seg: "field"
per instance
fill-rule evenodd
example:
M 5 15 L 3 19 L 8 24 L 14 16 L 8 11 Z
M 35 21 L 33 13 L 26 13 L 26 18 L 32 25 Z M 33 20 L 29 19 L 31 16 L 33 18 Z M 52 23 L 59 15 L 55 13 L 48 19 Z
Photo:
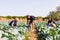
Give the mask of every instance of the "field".
M 28 28 L 27 28 L 25 23 L 23 22 L 19 22 L 17 27 L 15 27 L 13 28 L 8 25 L 10 23 L 8 22 L 0 22 L 0 40 L 29 40 L 28 32 L 29 32 Z M 35 22 L 35 25 L 37 33 L 36 33 L 38 37 L 37 36 L 37 40 L 60 40 L 60 23 L 56 23 L 57 26 L 55 27 L 49 27 L 47 26 L 47 22 Z M 32 34 L 31 36 L 33 36 Z M 30 32 L 30 34 L 31 34 L 31 33 Z M 31 38 L 30 37 L 30 39 L 31 39 Z M 35 40 L 35 39 L 34 38 L 34 40 Z

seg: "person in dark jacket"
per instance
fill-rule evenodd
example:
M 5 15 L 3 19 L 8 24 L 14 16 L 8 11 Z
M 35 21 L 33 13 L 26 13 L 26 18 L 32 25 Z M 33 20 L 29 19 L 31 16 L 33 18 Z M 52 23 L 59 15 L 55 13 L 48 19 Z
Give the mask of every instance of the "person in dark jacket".
M 9 25 L 13 27 L 16 26 L 17 26 L 18 18 L 16 18 L 10 22 Z
M 48 26 L 56 26 L 55 20 L 51 18 L 49 18 L 48 21 Z
M 27 15 L 27 23 L 28 27 L 27 25 L 28 29 L 31 25 L 34 26 L 34 22 L 36 18 L 34 17 L 36 16 L 33 16 Z

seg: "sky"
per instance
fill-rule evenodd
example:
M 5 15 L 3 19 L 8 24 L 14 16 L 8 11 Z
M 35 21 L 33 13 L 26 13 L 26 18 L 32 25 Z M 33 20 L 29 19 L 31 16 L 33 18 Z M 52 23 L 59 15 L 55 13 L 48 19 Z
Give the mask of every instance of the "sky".
M 55 11 L 57 6 L 60 6 L 60 0 L 0 0 L 0 16 L 6 16 L 10 15 L 11 16 L 22 16 L 29 15 L 40 16 L 44 17 L 48 15 L 50 11 Z

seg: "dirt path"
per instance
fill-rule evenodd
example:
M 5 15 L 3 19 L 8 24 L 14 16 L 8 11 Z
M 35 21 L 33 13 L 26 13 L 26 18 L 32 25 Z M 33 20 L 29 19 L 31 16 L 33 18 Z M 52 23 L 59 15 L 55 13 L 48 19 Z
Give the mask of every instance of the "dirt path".
M 35 28 L 32 28 L 33 30 L 30 29 L 28 33 L 28 39 L 31 40 L 38 40 L 37 31 Z

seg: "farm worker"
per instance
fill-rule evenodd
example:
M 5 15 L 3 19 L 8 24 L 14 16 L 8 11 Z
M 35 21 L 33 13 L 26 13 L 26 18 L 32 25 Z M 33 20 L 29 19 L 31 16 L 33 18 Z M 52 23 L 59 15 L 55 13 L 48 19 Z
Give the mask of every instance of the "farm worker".
M 56 24 L 52 21 L 51 23 L 52 27 L 56 27 Z
M 55 25 L 56 26 L 55 20 L 51 18 L 49 18 L 48 21 L 48 26 L 54 26 Z
M 18 18 L 16 18 L 10 22 L 9 25 L 13 27 L 18 25 Z
M 52 20 L 48 25 L 48 26 L 55 27 L 56 27 L 56 25 Z
M 31 25 L 33 26 L 30 28 L 34 27 L 35 16 L 33 16 L 27 15 L 27 23 L 28 27 L 27 25 L 28 29 Z
M 29 21 L 30 23 L 30 15 L 27 15 L 27 28 L 31 27 L 30 26 Z

